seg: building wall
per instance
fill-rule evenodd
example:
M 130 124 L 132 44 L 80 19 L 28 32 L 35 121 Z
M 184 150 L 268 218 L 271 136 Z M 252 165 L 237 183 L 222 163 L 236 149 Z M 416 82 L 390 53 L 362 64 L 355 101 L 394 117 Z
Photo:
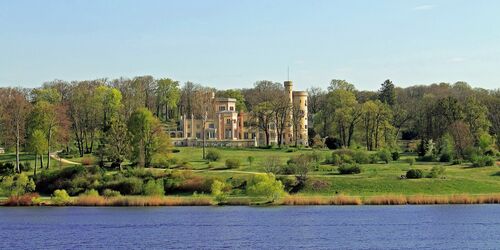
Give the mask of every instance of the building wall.
M 215 98 L 213 95 L 211 104 L 213 112 L 207 113 L 207 119 L 205 125 L 205 139 L 212 141 L 246 141 L 246 143 L 234 145 L 250 145 L 249 141 L 254 141 L 259 145 L 265 145 L 265 133 L 249 123 L 251 116 L 247 113 L 238 113 L 236 110 L 236 99 L 230 98 Z M 297 138 L 294 138 L 293 117 L 292 111 L 288 120 L 288 125 L 285 129 L 284 138 L 284 143 L 290 145 L 294 145 L 296 140 L 299 145 L 308 145 L 307 112 L 307 92 L 303 91 L 293 91 L 293 81 L 284 81 L 284 89 L 289 99 L 291 105 L 299 105 L 304 114 L 300 121 Z M 181 125 L 182 131 L 173 131 L 169 134 L 175 133 L 178 143 L 185 145 L 194 144 L 192 143 L 187 143 L 203 139 L 203 119 L 198 119 L 182 117 Z M 270 128 L 270 143 L 277 143 L 277 132 L 273 123 Z

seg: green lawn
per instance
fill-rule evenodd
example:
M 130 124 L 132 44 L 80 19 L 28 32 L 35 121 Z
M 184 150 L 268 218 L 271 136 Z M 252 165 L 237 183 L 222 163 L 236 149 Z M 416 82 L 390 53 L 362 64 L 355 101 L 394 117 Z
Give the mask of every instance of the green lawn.
M 429 163 L 417 162 L 411 167 L 404 159 L 413 156 L 403 155 L 401 160 L 385 164 L 362 164 L 363 173 L 354 175 L 340 175 L 334 165 L 322 164 L 317 171 L 309 171 L 309 177 L 310 183 L 318 183 L 322 185 L 310 185 L 301 191 L 304 194 L 332 195 L 339 193 L 350 195 L 358 195 L 362 196 L 388 194 L 402 194 L 406 195 L 415 194 L 439 195 L 456 194 L 477 194 L 500 193 L 500 170 L 498 166 L 478 168 L 470 168 L 470 164 L 452 165 L 441 163 Z M 311 149 L 296 150 L 292 152 L 284 149 L 256 149 L 216 148 L 221 154 L 221 158 L 216 162 L 209 163 L 202 159 L 202 148 L 178 147 L 179 152 L 173 154 L 180 164 L 187 161 L 191 167 L 182 171 L 192 170 L 195 174 L 209 177 L 230 178 L 247 178 L 258 173 L 264 172 L 263 163 L 271 156 L 278 156 L 284 165 L 290 157 L 303 153 L 312 153 Z M 427 174 L 432 167 L 437 165 L 441 165 L 446 167 L 445 178 L 425 178 L 414 180 L 400 179 L 400 175 L 405 175 L 406 171 L 412 168 L 422 169 Z M 225 159 L 240 159 L 242 165 L 236 169 L 228 169 L 224 167 Z M 15 154 L 0 155 L 0 162 L 15 161 Z M 28 161 L 34 166 L 33 155 L 21 154 L 21 162 Z M 248 156 L 253 156 L 255 160 L 251 167 L 247 160 Z M 320 150 L 319 153 L 326 156 L 332 153 L 328 150 Z M 67 160 L 82 162 L 83 158 L 72 158 Z M 96 163 L 94 156 L 86 155 L 84 158 L 92 157 Z M 116 171 L 107 171 L 110 175 Z M 156 171 L 165 171 L 158 168 Z M 55 168 L 60 166 L 51 166 Z
M 325 182 L 329 184 L 320 189 L 306 188 L 302 193 L 307 194 L 317 194 L 328 195 L 338 193 L 353 195 L 410 194 L 469 194 L 500 193 L 500 175 L 494 175 L 500 171 L 499 166 L 479 168 L 470 168 L 468 163 L 460 165 L 451 165 L 443 163 L 417 162 L 411 167 L 404 159 L 413 156 L 403 156 L 401 160 L 385 164 L 362 164 L 363 173 L 354 175 L 338 175 L 337 167 L 325 164 L 320 165 L 319 171 L 311 171 L 309 175 L 311 179 Z M 218 149 L 221 153 L 222 159 L 209 164 L 202 159 L 202 148 L 179 147 L 180 152 L 173 155 L 180 160 L 189 162 L 195 170 L 203 170 L 197 172 L 201 175 L 227 177 L 247 176 L 254 174 L 245 172 L 263 172 L 262 163 L 271 155 L 278 156 L 284 164 L 293 155 L 312 152 L 311 148 L 292 152 L 275 149 Z M 446 170 L 445 178 L 425 178 L 414 180 L 399 178 L 411 168 L 423 169 L 427 174 L 432 167 L 438 165 L 445 166 Z M 237 169 L 226 170 L 223 168 L 225 160 L 231 158 L 239 158 L 243 165 Z M 255 159 L 251 167 L 246 159 L 251 154 Z M 331 151 L 321 149 L 320 154 L 330 155 Z

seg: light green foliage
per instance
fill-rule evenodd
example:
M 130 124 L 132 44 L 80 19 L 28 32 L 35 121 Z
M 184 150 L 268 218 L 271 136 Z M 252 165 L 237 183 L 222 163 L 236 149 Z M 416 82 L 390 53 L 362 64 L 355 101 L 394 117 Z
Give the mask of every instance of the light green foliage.
M 36 187 L 34 181 L 27 176 L 26 174 L 22 173 L 15 176 L 6 176 L 1 183 L 0 188 L 2 195 L 9 196 L 19 196 L 34 191 Z
M 39 155 L 43 154 L 47 152 L 48 144 L 47 142 L 45 133 L 41 130 L 39 129 L 35 129 L 31 134 L 29 137 L 29 150 L 38 155 Z
M 252 196 L 263 196 L 272 202 L 274 202 L 285 195 L 284 187 L 281 181 L 276 180 L 274 174 L 260 174 L 254 176 L 248 185 L 247 193 Z
M 444 177 L 444 176 L 446 169 L 444 166 L 433 166 L 429 174 L 428 175 L 429 178 L 439 178 Z
M 236 99 L 236 110 L 242 112 L 246 112 L 247 110 L 246 104 L 245 103 L 245 99 L 240 89 L 228 89 L 226 90 L 217 92 L 217 96 Z
M 481 132 L 479 135 L 479 140 L 478 144 L 482 151 L 484 152 L 488 150 L 490 150 L 494 143 L 494 140 L 492 136 L 485 132 Z
M 225 162 L 225 166 L 228 168 L 232 169 L 237 168 L 239 168 L 241 164 L 241 161 L 239 159 L 235 158 L 230 158 L 232 159 L 227 159 Z
M 383 149 L 377 152 L 379 159 L 387 164 L 392 160 L 392 156 L 391 152 L 387 149 Z
M 98 197 L 99 195 L 98 191 L 94 189 L 89 189 L 91 190 L 87 190 L 82 194 L 85 196 L 89 196 Z
M 71 201 L 71 199 L 67 192 L 63 188 L 62 190 L 56 189 L 53 194 L 52 199 L 53 204 L 58 205 L 66 205 L 70 203 Z
M 158 114 L 164 113 L 160 109 L 160 105 L 165 111 L 165 121 L 171 117 L 168 116 L 169 112 L 168 111 L 176 108 L 181 96 L 181 92 L 179 88 L 179 82 L 173 80 L 169 78 L 162 78 L 157 81 L 157 87 L 156 91 L 158 106 L 157 110 Z
M 109 189 L 105 189 L 103 192 L 103 196 L 106 197 L 117 197 L 121 196 L 120 192 L 118 191 L 113 190 Z
M 134 112 L 128 121 L 128 128 L 132 136 L 132 153 L 134 161 L 141 166 L 148 167 L 152 165 L 153 163 L 158 164 L 164 161 L 166 161 L 170 153 L 170 141 L 168 137 L 165 133 L 158 119 L 146 108 L 141 108 Z
M 228 184 L 224 182 L 218 180 L 214 180 L 211 186 L 211 192 L 212 196 L 214 196 L 216 201 L 220 203 L 226 201 L 227 199 L 228 194 L 231 188 L 232 187 Z
M 165 192 L 164 193 L 164 189 L 163 180 L 159 179 L 160 180 L 149 180 L 144 186 L 144 195 L 151 196 L 163 196 Z
M 254 161 L 255 161 L 255 157 L 253 156 L 249 156 L 248 155 L 247 160 L 249 164 L 251 168 Z
M 206 154 L 205 158 L 210 161 L 217 161 L 221 158 L 221 154 L 218 150 L 214 149 L 209 149 Z

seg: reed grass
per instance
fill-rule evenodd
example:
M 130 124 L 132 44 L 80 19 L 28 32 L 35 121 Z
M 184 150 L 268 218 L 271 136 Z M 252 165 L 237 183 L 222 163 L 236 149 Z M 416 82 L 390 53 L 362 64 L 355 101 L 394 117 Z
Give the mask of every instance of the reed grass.
M 285 205 L 361 205 L 362 203 L 361 199 L 358 197 L 339 195 L 331 197 L 332 196 L 307 196 L 295 195 L 291 195 L 284 198 L 283 199 L 280 204 Z
M 212 200 L 207 197 L 172 197 L 150 196 L 143 196 L 131 197 L 127 196 L 117 197 L 112 197 L 108 198 L 100 196 L 80 196 L 70 205 L 79 206 L 207 206 L 212 205 Z

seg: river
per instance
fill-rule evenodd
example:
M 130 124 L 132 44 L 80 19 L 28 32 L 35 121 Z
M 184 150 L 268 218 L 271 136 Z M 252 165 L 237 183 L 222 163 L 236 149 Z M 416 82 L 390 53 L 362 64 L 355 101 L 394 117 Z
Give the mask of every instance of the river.
M 355 249 L 378 248 L 382 249 L 447 248 L 468 248 L 491 249 L 500 247 L 500 205 L 434 205 L 432 206 L 316 206 L 246 207 L 4 207 L 0 208 L 0 249 L 64 249 L 85 248 L 89 249 L 140 248 L 156 249 L 161 248 L 182 248 L 279 249 L 290 248 L 320 249 L 341 248 Z

